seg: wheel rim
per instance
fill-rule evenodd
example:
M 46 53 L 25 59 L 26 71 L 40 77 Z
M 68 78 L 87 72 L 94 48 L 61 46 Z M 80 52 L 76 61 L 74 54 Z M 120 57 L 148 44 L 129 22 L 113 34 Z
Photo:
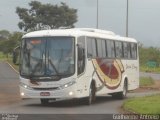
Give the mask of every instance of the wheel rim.
M 95 85 L 92 83 L 90 87 L 89 92 L 88 104 L 92 104 L 95 100 Z
M 127 85 L 125 81 L 123 89 L 123 96 L 125 97 L 127 93 Z
M 92 99 L 93 95 L 92 97 L 93 93 L 92 94 L 93 91 L 91 87 L 90 86 L 89 95 L 89 104 L 93 103 L 92 102 Z

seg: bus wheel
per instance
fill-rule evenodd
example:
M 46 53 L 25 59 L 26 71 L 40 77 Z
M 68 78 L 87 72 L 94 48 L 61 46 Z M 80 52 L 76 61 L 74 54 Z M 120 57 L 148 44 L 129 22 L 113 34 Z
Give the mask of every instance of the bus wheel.
M 124 81 L 123 91 L 122 92 L 114 93 L 112 95 L 113 98 L 122 99 L 126 98 L 127 94 L 128 88 L 127 80 Z
M 96 98 L 95 94 L 96 90 L 95 84 L 96 83 L 92 82 L 89 90 L 89 95 L 86 101 L 87 105 L 91 105 L 95 100 Z
M 122 94 L 121 96 L 122 100 L 124 97 L 125 99 L 127 95 L 128 87 L 127 80 L 125 80 L 122 93 L 120 94 Z
M 47 105 L 49 103 L 49 99 L 40 99 L 42 105 Z

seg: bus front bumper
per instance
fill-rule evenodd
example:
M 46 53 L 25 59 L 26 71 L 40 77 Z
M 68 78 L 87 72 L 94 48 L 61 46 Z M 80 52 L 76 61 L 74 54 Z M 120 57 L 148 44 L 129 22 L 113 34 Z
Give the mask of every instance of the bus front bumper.
M 27 89 L 21 86 L 20 87 L 20 94 L 21 98 L 37 98 L 44 99 L 42 98 L 47 99 L 45 98 L 50 99 L 61 100 L 65 100 L 70 99 L 77 98 L 76 94 L 74 90 L 74 88 L 70 87 L 72 88 L 67 88 L 59 90 L 48 91 L 44 90 L 46 91 L 42 90 L 33 90 Z

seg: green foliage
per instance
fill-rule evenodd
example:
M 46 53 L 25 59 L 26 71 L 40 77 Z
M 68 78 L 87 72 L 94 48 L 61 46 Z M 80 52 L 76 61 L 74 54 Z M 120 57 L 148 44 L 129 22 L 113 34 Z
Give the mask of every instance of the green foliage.
M 7 40 L 10 35 L 10 32 L 6 30 L 0 30 L 0 41 L 5 40 Z
M 6 56 L 1 52 L 0 53 L 0 61 L 2 61 L 6 60 Z
M 151 47 L 147 48 L 141 46 L 140 48 L 139 46 L 139 55 L 140 65 L 143 66 L 147 66 L 147 62 L 149 61 L 153 61 L 159 64 L 157 66 L 160 64 L 160 49 L 158 48 Z
M 160 67 L 151 68 L 145 65 L 146 66 L 142 66 L 141 64 L 140 69 L 140 71 L 147 72 L 160 73 Z
M 140 67 L 140 71 L 149 72 L 153 72 L 160 73 L 160 66 L 159 68 L 160 64 L 160 48 L 150 47 L 146 48 L 148 47 L 143 47 L 143 45 L 141 44 L 139 44 L 139 55 Z M 155 64 L 154 66 L 148 63 L 155 63 Z
M 140 114 L 160 114 L 160 94 L 156 95 L 148 96 L 145 97 L 141 97 L 129 99 L 124 102 L 123 107 L 125 110 Z
M 20 32 L 15 32 L 11 34 L 10 32 L 10 34 L 6 40 L 0 41 L 0 51 L 7 55 L 7 54 L 12 53 L 14 48 L 19 45 L 20 45 L 21 38 L 23 34 Z
M 154 84 L 154 80 L 150 77 L 140 77 L 140 86 L 146 86 L 153 85 Z
M 22 8 L 18 7 L 16 8 L 16 12 L 21 20 L 18 25 L 20 29 L 28 32 L 29 31 L 39 30 L 46 29 L 51 29 L 63 27 L 74 27 L 74 23 L 77 22 L 77 14 L 76 16 L 77 11 L 76 9 L 70 8 L 64 3 L 62 2 L 60 6 L 56 5 L 46 4 L 41 4 L 40 2 L 36 1 L 32 1 L 29 3 L 30 9 Z
M 13 68 L 17 71 L 19 71 L 19 65 L 18 64 L 14 64 L 13 61 L 13 60 L 12 56 L 10 56 L 6 59 L 9 64 L 12 65 Z

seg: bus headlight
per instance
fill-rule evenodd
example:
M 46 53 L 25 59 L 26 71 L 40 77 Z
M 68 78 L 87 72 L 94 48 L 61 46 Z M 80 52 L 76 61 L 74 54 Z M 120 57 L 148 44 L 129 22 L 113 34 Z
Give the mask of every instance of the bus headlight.
M 69 95 L 72 96 L 73 94 L 72 90 L 70 93 L 69 91 Z
M 69 82 L 65 84 L 60 86 L 59 88 L 62 89 L 69 87 L 75 84 L 77 82 L 74 81 L 70 81 L 72 82 Z
M 21 96 L 24 96 L 24 93 L 22 91 Z
M 24 87 L 23 88 L 32 90 L 33 89 L 29 86 L 23 83 L 20 83 L 20 86 Z

